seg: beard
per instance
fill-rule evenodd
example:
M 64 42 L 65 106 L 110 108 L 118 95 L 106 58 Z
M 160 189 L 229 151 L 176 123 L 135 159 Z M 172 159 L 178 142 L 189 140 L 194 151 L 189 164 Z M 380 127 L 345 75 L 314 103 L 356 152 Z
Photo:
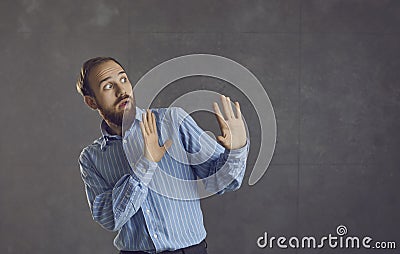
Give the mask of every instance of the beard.
M 114 112 L 116 111 L 106 109 L 99 107 L 100 115 L 107 121 L 105 122 L 110 122 L 113 124 L 121 127 L 122 126 L 123 116 L 123 111 L 119 112 Z
M 135 99 L 131 96 L 127 95 L 119 98 L 114 105 L 113 109 L 108 109 L 104 108 L 98 104 L 98 107 L 100 115 L 107 121 L 105 122 L 110 122 L 115 125 L 121 127 L 122 127 L 123 123 L 126 124 L 126 122 L 131 122 L 130 120 L 134 121 L 135 117 L 136 111 L 136 106 Z M 124 110 L 120 111 L 116 111 L 114 108 L 118 103 L 127 98 L 129 98 L 129 102 L 130 106 Z M 124 119 L 124 115 L 125 113 L 125 118 L 129 118 L 127 120 L 123 121 Z M 132 118 L 133 116 L 133 119 L 129 119 Z

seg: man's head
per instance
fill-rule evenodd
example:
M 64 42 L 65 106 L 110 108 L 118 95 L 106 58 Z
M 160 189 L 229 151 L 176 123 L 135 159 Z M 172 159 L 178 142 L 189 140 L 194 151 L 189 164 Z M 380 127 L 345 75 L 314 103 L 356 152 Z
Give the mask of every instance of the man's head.
M 83 64 L 77 84 L 76 84 L 78 92 L 82 95 L 86 104 L 94 110 L 98 110 L 99 113 L 108 124 L 112 124 L 121 128 L 124 110 L 133 110 L 133 117 L 135 114 L 135 100 L 131 84 L 121 64 L 116 60 L 110 57 L 97 57 L 88 60 Z

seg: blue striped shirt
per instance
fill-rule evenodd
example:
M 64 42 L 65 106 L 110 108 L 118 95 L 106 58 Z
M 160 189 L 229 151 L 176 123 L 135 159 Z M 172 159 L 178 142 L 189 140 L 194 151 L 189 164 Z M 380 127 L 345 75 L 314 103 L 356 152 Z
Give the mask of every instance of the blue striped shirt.
M 232 150 L 225 149 L 201 129 L 192 118 L 182 109 L 177 107 L 152 109 L 156 117 L 156 122 L 160 145 L 173 136 L 173 144 L 159 162 L 153 162 L 143 157 L 143 139 L 139 124 L 145 111 L 136 106 L 136 115 L 131 127 L 120 136 L 109 134 L 105 120 L 101 124 L 101 137 L 83 149 L 79 157 L 80 172 L 84 185 L 89 206 L 93 219 L 105 229 L 118 232 L 114 240 L 115 247 L 119 250 L 143 251 L 154 253 L 169 250 L 174 250 L 197 244 L 205 239 L 206 235 L 199 198 L 193 198 L 197 193 L 196 188 L 177 186 L 168 182 L 164 182 L 165 176 L 169 175 L 176 180 L 186 180 L 190 183 L 198 178 L 202 180 L 207 191 L 220 194 L 229 191 L 237 190 L 240 186 L 244 176 L 249 148 L 249 138 L 244 147 Z M 180 198 L 164 195 L 168 190 L 172 193 L 178 192 Z M 225 174 L 215 174 L 225 169 Z

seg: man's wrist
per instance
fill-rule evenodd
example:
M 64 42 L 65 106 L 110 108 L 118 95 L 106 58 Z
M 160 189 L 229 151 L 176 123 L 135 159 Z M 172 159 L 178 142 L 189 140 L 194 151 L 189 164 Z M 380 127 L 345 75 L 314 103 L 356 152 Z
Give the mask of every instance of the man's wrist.
M 156 168 L 157 168 L 157 162 L 152 161 L 147 158 L 144 156 L 142 156 L 137 162 L 135 165 L 134 172 L 135 175 L 146 185 L 148 185 L 151 180 Z
M 226 147 L 225 152 L 227 155 L 228 153 L 230 158 L 231 157 L 237 158 L 242 156 L 243 154 L 248 152 L 250 140 L 247 138 L 246 137 L 246 141 L 245 145 L 239 148 L 235 149 L 227 149 Z

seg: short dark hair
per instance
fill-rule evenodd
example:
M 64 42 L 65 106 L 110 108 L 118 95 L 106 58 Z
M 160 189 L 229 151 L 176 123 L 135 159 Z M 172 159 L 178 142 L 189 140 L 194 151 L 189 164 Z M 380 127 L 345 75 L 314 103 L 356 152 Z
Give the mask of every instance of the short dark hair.
M 91 88 L 90 87 L 88 78 L 91 70 L 98 65 L 105 62 L 109 61 L 113 61 L 118 64 L 123 68 L 123 66 L 115 59 L 111 57 L 95 57 L 85 61 L 81 69 L 76 86 L 77 91 L 83 96 L 94 96 L 94 94 Z

